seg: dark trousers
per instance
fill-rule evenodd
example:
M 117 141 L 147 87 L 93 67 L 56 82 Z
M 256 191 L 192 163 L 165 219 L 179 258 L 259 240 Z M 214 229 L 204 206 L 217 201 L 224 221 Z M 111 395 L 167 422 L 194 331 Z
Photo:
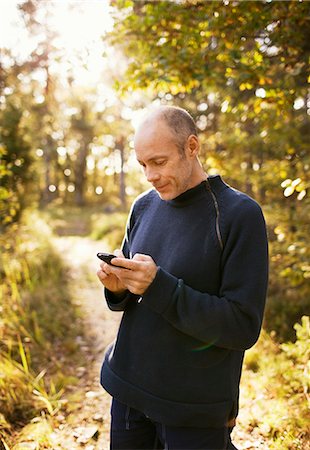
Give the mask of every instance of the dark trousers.
M 149 450 L 153 449 L 170 450 L 237 450 L 231 442 L 230 438 L 231 428 L 226 427 L 216 428 L 175 427 L 169 426 L 153 421 L 138 410 L 129 407 L 113 399 L 111 410 L 111 421 L 110 450 L 136 450 L 140 449 Z

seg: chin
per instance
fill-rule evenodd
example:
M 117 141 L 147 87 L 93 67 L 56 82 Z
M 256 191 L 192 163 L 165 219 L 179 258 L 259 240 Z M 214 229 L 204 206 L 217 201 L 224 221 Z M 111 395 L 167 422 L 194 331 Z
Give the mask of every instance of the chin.
M 178 196 L 178 194 L 175 189 L 172 189 L 171 187 L 168 189 L 164 189 L 161 191 L 157 190 L 157 192 L 160 198 L 163 200 L 167 201 L 172 200 L 176 197 Z
M 166 201 L 173 200 L 175 197 L 175 195 L 166 193 L 165 195 L 164 193 L 162 194 L 159 193 L 159 195 L 161 199 Z

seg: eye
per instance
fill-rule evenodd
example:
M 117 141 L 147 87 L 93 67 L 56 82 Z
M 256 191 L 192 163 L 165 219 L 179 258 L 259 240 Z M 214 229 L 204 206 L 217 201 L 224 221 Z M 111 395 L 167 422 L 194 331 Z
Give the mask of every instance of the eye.
M 157 166 L 162 166 L 166 163 L 166 159 L 162 159 L 154 161 L 154 164 Z

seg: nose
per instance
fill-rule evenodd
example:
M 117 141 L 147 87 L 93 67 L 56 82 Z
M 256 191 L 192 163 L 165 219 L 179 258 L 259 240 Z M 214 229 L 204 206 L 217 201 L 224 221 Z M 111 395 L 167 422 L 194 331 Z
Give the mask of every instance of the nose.
M 147 179 L 148 182 L 153 183 L 159 180 L 160 176 L 160 174 L 155 170 L 157 169 L 151 168 L 146 168 L 145 171 L 145 175 Z

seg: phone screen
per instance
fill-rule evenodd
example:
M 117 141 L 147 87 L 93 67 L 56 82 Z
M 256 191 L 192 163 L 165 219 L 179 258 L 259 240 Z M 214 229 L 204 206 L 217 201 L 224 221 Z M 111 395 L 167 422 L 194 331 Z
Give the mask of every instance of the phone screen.
M 103 261 L 109 264 L 111 264 L 111 260 L 116 257 L 114 254 L 106 253 L 97 253 L 97 257 Z

